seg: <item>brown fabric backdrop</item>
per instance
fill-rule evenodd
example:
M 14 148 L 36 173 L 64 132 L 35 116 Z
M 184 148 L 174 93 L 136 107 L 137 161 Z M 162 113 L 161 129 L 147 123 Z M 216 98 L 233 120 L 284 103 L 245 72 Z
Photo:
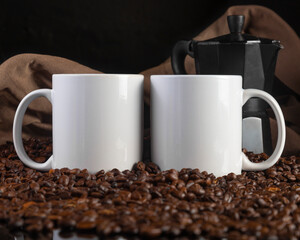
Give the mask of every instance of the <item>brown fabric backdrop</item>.
M 290 26 L 274 12 L 264 7 L 258 6 L 236 6 L 228 9 L 223 16 L 194 38 L 196 40 L 204 40 L 229 33 L 226 19 L 227 15 L 237 14 L 241 14 L 245 15 L 245 32 L 256 36 L 280 40 L 282 44 L 285 48 L 280 51 L 276 69 L 276 75 L 286 86 L 294 91 L 295 95 L 284 96 L 280 96 L 280 101 L 284 114 L 287 125 L 287 138 L 285 150 L 285 154 L 288 154 L 300 152 L 300 105 L 299 101 L 300 91 L 300 65 L 298 59 L 300 59 L 300 43 L 299 38 Z M 52 56 L 33 54 L 23 54 L 12 57 L 0 66 L 0 144 L 4 143 L 12 140 L 12 127 L 14 114 L 19 103 L 24 96 L 35 89 L 44 88 L 51 88 L 51 75 L 59 73 L 100 73 L 97 71 L 64 58 Z M 24 118 L 23 127 L 23 137 L 26 138 L 33 136 L 42 137 L 51 135 L 51 104 L 45 99 L 41 98 L 36 100 L 30 105 Z M 145 76 L 145 100 L 148 105 L 150 102 L 150 75 L 155 74 L 173 74 L 169 58 L 165 62 L 158 66 L 142 72 Z M 187 56 L 185 64 L 188 73 L 194 73 L 194 66 L 193 59 Z M 274 119 L 271 119 L 271 123 L 273 142 L 276 142 L 276 123 Z
M 59 73 L 99 73 L 99 72 L 64 58 L 46 55 L 30 54 L 21 54 L 13 57 L 4 62 L 0 67 L 0 145 L 8 141 L 12 141 L 12 125 L 15 112 L 19 103 L 25 95 L 34 90 L 42 88 L 52 88 L 52 74 Z M 23 136 L 25 139 L 31 137 L 40 137 L 51 136 L 52 127 L 51 122 L 51 104 L 44 98 L 40 98 L 33 101 L 28 108 L 23 120 Z

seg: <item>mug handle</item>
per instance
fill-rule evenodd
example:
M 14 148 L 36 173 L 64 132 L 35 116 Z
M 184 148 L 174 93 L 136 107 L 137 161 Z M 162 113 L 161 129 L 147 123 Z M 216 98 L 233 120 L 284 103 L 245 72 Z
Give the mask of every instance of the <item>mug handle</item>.
M 257 97 L 262 99 L 266 101 L 271 107 L 275 114 L 275 115 L 277 121 L 278 129 L 278 135 L 277 140 L 276 147 L 272 155 L 265 161 L 258 163 L 251 162 L 248 158 L 243 152 L 242 155 L 242 169 L 245 170 L 252 170 L 257 171 L 264 170 L 272 166 L 277 162 L 280 157 L 282 153 L 284 148 L 286 135 L 285 124 L 283 114 L 279 105 L 275 99 L 269 94 L 263 91 L 255 89 L 245 89 L 247 90 L 243 90 L 243 106 L 250 98 L 255 97 Z
M 47 171 L 51 169 L 53 158 L 53 154 L 46 162 L 42 163 L 38 163 L 29 158 L 24 148 L 22 140 L 22 124 L 25 112 L 30 103 L 35 99 L 39 97 L 46 97 L 52 104 L 52 90 L 48 89 L 40 89 L 31 92 L 23 98 L 18 107 L 14 118 L 13 129 L 13 140 L 15 149 L 17 154 L 22 162 L 26 165 L 30 167 L 38 170 Z

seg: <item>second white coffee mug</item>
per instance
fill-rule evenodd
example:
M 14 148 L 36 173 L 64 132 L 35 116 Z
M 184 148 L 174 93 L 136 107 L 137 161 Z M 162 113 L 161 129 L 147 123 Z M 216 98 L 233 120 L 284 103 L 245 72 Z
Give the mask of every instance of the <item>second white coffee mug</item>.
M 143 107 L 143 75 L 107 74 L 55 74 L 53 77 L 53 89 L 42 89 L 31 92 L 21 101 L 16 112 L 13 128 L 13 138 L 16 151 L 21 161 L 28 166 L 40 170 L 48 170 L 51 168 L 60 168 L 67 167 L 71 169 L 75 168 L 88 169 L 89 172 L 94 173 L 102 169 L 109 170 L 116 168 L 121 170 L 129 169 L 142 158 Z M 45 97 L 52 103 L 53 113 L 53 156 L 44 163 L 36 163 L 29 158 L 24 149 L 22 141 L 22 123 L 25 111 L 30 103 L 37 97 Z
M 282 153 L 285 141 L 285 126 L 282 112 L 276 100 L 270 95 L 263 91 L 252 89 L 242 90 L 242 77 L 235 75 L 155 75 L 151 77 L 151 150 L 152 160 L 159 165 L 162 170 L 173 168 L 179 170 L 182 168 L 199 168 L 199 170 L 213 173 L 217 176 L 225 175 L 232 172 L 236 174 L 240 174 L 242 170 L 263 170 L 272 166 L 278 160 Z M 271 106 L 276 116 L 278 127 L 278 138 L 276 147 L 272 155 L 266 161 L 259 163 L 254 163 L 250 161 L 242 151 L 242 106 L 252 97 L 262 98 Z

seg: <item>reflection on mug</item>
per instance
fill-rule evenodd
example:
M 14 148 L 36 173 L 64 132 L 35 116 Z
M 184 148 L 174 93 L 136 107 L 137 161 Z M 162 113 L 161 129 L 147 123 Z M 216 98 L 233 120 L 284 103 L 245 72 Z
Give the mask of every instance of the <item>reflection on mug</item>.
M 53 230 L 52 234 L 50 233 L 47 238 L 47 235 L 43 236 L 43 239 L 56 240 L 97 240 L 99 239 L 98 236 L 91 234 L 83 234 L 80 236 L 74 232 L 64 232 L 58 229 L 55 230 Z M 18 233 L 14 233 L 14 240 L 18 240 L 31 239 L 30 237 L 26 236 L 26 238 L 24 237 L 24 233 L 20 232 L 16 232 Z M 31 238 L 34 239 L 39 239 L 39 237 L 35 237 L 37 238 Z M 123 238 L 117 238 L 120 239 L 125 239 Z
M 99 239 L 96 235 L 88 234 L 82 236 L 78 236 L 76 233 L 68 232 L 70 233 L 62 232 L 59 230 L 54 230 L 53 233 L 53 240 L 67 240 L 65 239 L 72 240 L 97 240 Z

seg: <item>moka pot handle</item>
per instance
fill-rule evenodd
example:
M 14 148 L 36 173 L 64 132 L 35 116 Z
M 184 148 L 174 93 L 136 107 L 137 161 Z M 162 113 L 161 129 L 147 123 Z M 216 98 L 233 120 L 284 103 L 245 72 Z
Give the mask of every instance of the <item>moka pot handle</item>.
M 172 67 L 174 74 L 187 74 L 185 68 L 185 64 L 184 66 L 186 56 L 188 55 L 192 57 L 194 57 L 194 52 L 193 54 L 192 48 L 193 40 L 188 41 L 182 40 L 178 42 L 177 42 L 172 51 L 171 57 L 171 61 Z

